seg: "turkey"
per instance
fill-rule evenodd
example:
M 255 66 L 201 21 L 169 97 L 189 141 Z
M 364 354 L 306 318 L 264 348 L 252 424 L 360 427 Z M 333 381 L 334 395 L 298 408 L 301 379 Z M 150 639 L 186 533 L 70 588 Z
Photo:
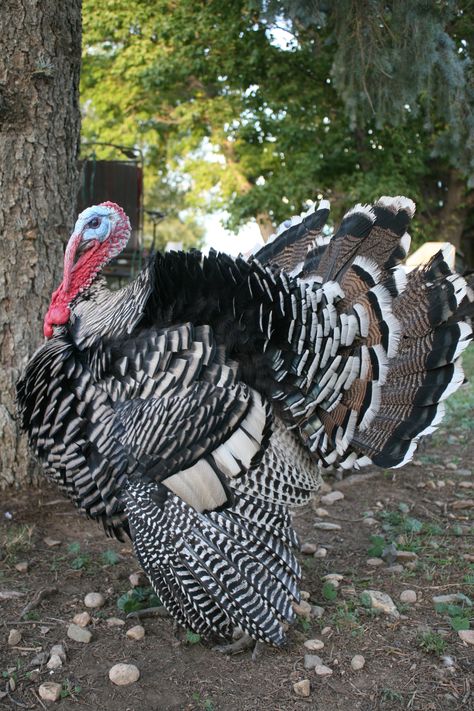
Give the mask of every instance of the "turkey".
M 63 282 L 53 294 L 44 322 L 45 343 L 33 354 L 16 389 L 21 423 L 46 472 L 87 515 L 101 522 L 110 535 L 131 536 L 136 556 L 164 605 L 179 623 L 206 637 L 229 640 L 238 627 L 253 639 L 279 645 L 285 641 L 284 627 L 294 619 L 293 603 L 298 600 L 299 565 L 293 551 L 298 542 L 290 520 L 290 507 L 306 503 L 321 482 L 321 470 L 330 465 L 354 470 L 371 463 L 384 467 L 400 467 L 411 459 L 421 437 L 434 431 L 443 416 L 445 399 L 463 383 L 460 355 L 472 339 L 464 278 L 450 271 L 441 251 L 424 267 L 408 274 L 398 265 L 409 249 L 408 225 L 416 207 L 410 199 L 381 197 L 374 205 L 357 205 L 346 214 L 331 240 L 323 230 L 329 212 L 326 200 L 302 217 L 285 222 L 275 237 L 248 260 L 211 252 L 206 256 L 197 251 L 156 254 L 135 280 L 117 292 L 108 291 L 100 274 L 105 264 L 123 250 L 131 230 L 123 209 L 110 201 L 81 212 L 65 252 Z

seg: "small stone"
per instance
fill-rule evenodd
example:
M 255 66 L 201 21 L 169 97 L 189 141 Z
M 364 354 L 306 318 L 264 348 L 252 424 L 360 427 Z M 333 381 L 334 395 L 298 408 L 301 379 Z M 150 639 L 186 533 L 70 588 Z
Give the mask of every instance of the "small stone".
M 304 542 L 301 546 L 300 550 L 302 554 L 307 555 L 312 555 L 316 552 L 317 548 L 317 545 L 313 543 L 309 542 Z
M 115 685 L 122 686 L 128 685 L 135 682 L 139 679 L 140 675 L 139 669 L 135 665 L 120 663 L 113 666 L 109 671 L 109 678 Z
M 332 628 L 329 626 L 327 626 L 322 629 L 321 634 L 324 636 L 328 635 L 332 632 Z
M 140 640 L 144 638 L 145 634 L 145 630 L 142 625 L 137 625 L 127 630 L 126 635 L 129 639 L 136 640 Z
M 63 664 L 66 660 L 66 653 L 63 645 L 61 644 L 56 644 L 54 645 L 53 645 L 50 651 L 51 656 L 55 655 L 59 656 Z
M 304 590 L 300 590 L 300 596 L 301 600 L 308 601 L 310 597 L 310 595 L 309 591 Z
M 366 606 L 398 619 L 400 615 L 391 597 L 385 593 L 375 590 L 365 590 L 361 595 L 361 602 Z
M 397 574 L 402 573 L 404 569 L 402 564 L 394 564 L 382 569 L 382 572 L 392 574 Z
M 318 651 L 324 648 L 324 643 L 322 640 L 316 639 L 311 639 L 304 642 L 304 647 L 310 651 Z
M 296 695 L 302 698 L 310 697 L 310 681 L 307 679 L 303 679 L 293 684 L 293 690 Z
M 56 547 L 61 545 L 62 541 L 49 537 L 45 537 L 43 540 L 45 544 L 49 547 Z
M 324 614 L 325 610 L 323 607 L 315 605 L 311 607 L 311 615 L 313 618 L 320 619 Z
M 327 482 L 323 481 L 319 489 L 319 493 L 324 495 L 332 491 L 332 488 Z
M 324 518 L 330 516 L 329 510 L 328 512 L 327 509 L 320 507 L 319 507 L 315 509 L 315 513 L 317 517 Z
M 426 487 L 432 490 L 434 490 L 437 488 L 435 482 L 431 480 L 430 480 L 426 482 Z
M 371 527 L 376 526 L 378 522 L 377 521 L 375 518 L 371 517 L 365 517 L 362 522 L 364 526 Z
M 458 633 L 459 636 L 462 641 L 468 643 L 466 644 L 474 645 L 474 630 L 459 630 Z
M 417 600 L 417 595 L 416 591 L 409 589 L 405 590 L 403 590 L 400 595 L 400 600 L 401 602 L 411 604 L 416 602 Z
M 384 563 L 383 559 L 375 557 L 376 558 L 371 558 L 367 559 L 366 564 L 372 567 L 378 567 L 384 564 Z
M 85 628 L 91 621 L 91 617 L 89 613 L 85 611 L 81 613 L 77 613 L 72 619 L 72 622 L 82 628 Z
M 320 559 L 326 558 L 327 554 L 327 549 L 323 547 L 319 547 L 316 551 L 315 550 L 314 557 Z
M 338 584 L 342 581 L 344 576 L 341 574 L 334 573 L 330 573 L 323 576 L 323 580 L 330 582 L 334 584 Z
M 459 486 L 462 488 L 466 488 L 466 489 L 470 488 L 474 488 L 474 482 L 472 481 L 463 481 L 459 483 Z
M 334 523 L 327 522 L 321 521 L 322 522 L 318 522 L 314 523 L 314 528 L 319 529 L 317 530 L 334 531 L 338 531 L 342 529 L 341 525 Z
M 322 664 L 315 666 L 315 671 L 316 675 L 324 677 L 330 676 L 333 674 L 333 670 L 331 669 L 327 666 L 323 664 Z
M 460 510 L 474 508 L 474 499 L 464 499 L 453 502 L 451 506 L 453 510 Z
M 304 668 L 307 669 L 313 669 L 317 666 L 322 664 L 322 660 L 318 655 L 312 654 L 305 654 L 304 657 Z
M 29 565 L 27 561 L 23 561 L 16 564 L 15 567 L 16 570 L 21 573 L 25 573 L 28 572 L 29 566 Z
M 62 667 L 63 664 L 61 658 L 56 654 L 52 654 L 46 665 L 48 669 L 53 670 L 55 670 Z
M 312 606 L 306 601 L 303 600 L 299 603 L 293 602 L 293 608 L 296 614 L 299 615 L 305 619 L 309 620 L 311 615 Z
M 49 657 L 48 652 L 44 651 L 42 651 L 37 654 L 33 656 L 29 663 L 29 667 L 42 666 L 42 665 L 47 663 Z
M 22 638 L 22 632 L 16 629 L 11 629 L 8 636 L 8 645 L 13 647 L 14 646 L 18 645 Z
M 362 669 L 365 665 L 365 658 L 361 655 L 357 654 L 352 658 L 351 663 L 351 667 L 354 671 L 358 671 Z
M 149 585 L 149 581 L 146 575 L 142 571 L 132 573 L 129 577 L 129 581 L 132 587 L 132 588 L 141 587 L 145 587 Z
M 321 497 L 321 503 L 325 505 L 332 505 L 336 502 L 340 500 L 344 499 L 344 494 L 340 491 L 331 491 L 331 492 Z
M 436 481 L 437 488 L 444 488 L 446 486 L 446 482 L 444 480 L 440 479 Z
M 85 606 L 89 608 L 100 608 L 105 604 L 105 600 L 104 596 L 100 593 L 95 592 L 91 592 L 85 595 L 84 602 Z
M 458 467 L 457 466 L 455 463 L 451 462 L 450 462 L 446 464 L 446 468 L 453 471 L 456 471 Z
M 107 626 L 112 628 L 113 627 L 117 627 L 124 626 L 125 624 L 124 620 L 121 619 L 116 617 L 111 617 L 106 620 L 106 622 Z
M 59 700 L 61 693 L 62 689 L 62 685 L 58 683 L 54 682 L 44 682 L 39 686 L 38 691 L 40 698 L 45 701 L 51 702 L 55 702 Z
M 418 556 L 415 552 L 411 551 L 401 550 L 397 550 L 396 553 L 396 559 L 401 562 L 417 560 Z
M 450 604 L 459 602 L 468 606 L 471 607 L 473 603 L 472 603 L 471 599 L 462 593 L 453 593 L 449 594 L 441 595 L 437 596 L 433 596 L 432 599 L 435 604 Z
M 471 476 L 472 474 L 471 470 L 466 468 L 461 468 L 457 470 L 457 474 L 461 476 Z
M 67 636 L 71 639 L 75 641 L 85 643 L 89 643 L 92 638 L 92 634 L 89 630 L 82 628 L 75 624 L 71 623 L 68 628 L 67 632 Z
M 463 554 L 463 559 L 467 561 L 467 562 L 471 562 L 474 563 L 474 554 Z

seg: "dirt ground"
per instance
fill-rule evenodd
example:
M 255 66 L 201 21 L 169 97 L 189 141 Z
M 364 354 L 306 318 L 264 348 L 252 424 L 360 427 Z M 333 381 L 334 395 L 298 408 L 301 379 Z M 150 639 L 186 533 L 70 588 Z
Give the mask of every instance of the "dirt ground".
M 129 575 L 138 569 L 130 545 L 107 539 L 95 524 L 82 517 L 48 484 L 39 492 L 8 493 L 0 502 L 0 709 L 44 709 L 50 705 L 38 699 L 38 687 L 46 680 L 62 683 L 62 698 L 50 707 L 123 711 L 278 711 L 297 710 L 326 711 L 378 710 L 445 711 L 474 709 L 474 647 L 462 641 L 457 630 L 474 628 L 474 609 L 469 603 L 474 597 L 474 494 L 472 390 L 455 401 L 446 425 L 417 455 L 415 463 L 401 470 L 381 471 L 369 470 L 341 482 L 329 477 L 329 485 L 344 492 L 344 499 L 325 507 L 329 516 L 318 516 L 315 509 L 324 505 L 317 500 L 294 517 L 302 541 L 313 542 L 327 550 L 325 559 L 301 554 L 303 573 L 302 589 L 308 592 L 310 604 L 325 608 L 321 618 L 299 619 L 283 649 L 263 648 L 254 662 L 250 652 L 225 658 L 195 638 L 176 632 L 170 619 L 147 618 L 142 621 L 146 634 L 141 641 L 128 640 L 125 631 L 137 623 L 116 606 L 118 599 L 130 589 Z M 73 616 L 85 610 L 84 597 L 90 590 L 104 594 L 105 606 L 91 613 L 92 640 L 87 644 L 68 639 L 66 632 Z M 317 653 L 333 674 L 324 678 L 304 668 L 305 640 L 318 638 L 325 644 Z M 118 662 L 134 663 L 140 670 L 140 680 L 128 687 L 115 687 L 108 679 L 108 670 Z M 372 610 L 363 594 L 368 588 L 390 594 L 400 613 L 398 620 Z M 399 549 L 417 554 L 401 559 L 404 566 L 391 572 L 388 558 L 374 568 L 367 559 L 379 558 L 392 542 Z M 51 672 L 45 665 L 54 643 L 63 643 L 68 657 L 62 667 Z M 297 698 L 292 685 L 300 679 L 310 680 L 311 692 L 309 698 Z M 451 604 L 434 605 L 433 596 L 458 593 L 465 596 Z M 340 524 L 340 530 L 326 531 L 313 528 L 316 520 Z M 55 589 L 21 617 L 26 605 L 37 599 L 38 590 Z M 350 667 L 354 654 L 364 655 L 366 665 L 357 672 Z M 330 572 L 344 576 L 337 589 L 322 578 Z M 21 630 L 22 639 L 13 646 L 6 643 L 11 629 Z M 416 591 L 417 601 L 413 603 L 399 601 L 403 590 Z M 125 619 L 125 626 L 110 628 L 106 621 L 110 616 Z M 45 539 L 54 539 L 58 544 L 50 547 Z M 11 590 L 23 595 L 9 599 Z M 28 572 L 20 572 L 26 560 Z

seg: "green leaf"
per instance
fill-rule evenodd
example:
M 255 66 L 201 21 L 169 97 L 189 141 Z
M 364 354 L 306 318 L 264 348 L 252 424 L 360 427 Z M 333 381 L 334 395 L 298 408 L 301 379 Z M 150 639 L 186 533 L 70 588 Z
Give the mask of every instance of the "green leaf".
M 422 530 L 423 526 L 422 522 L 415 518 L 407 517 L 403 525 L 403 529 L 407 532 L 418 533 Z
M 470 630 L 470 619 L 463 617 L 458 616 L 450 618 L 450 622 L 452 627 L 455 631 L 466 630 Z
M 81 547 L 79 542 L 73 542 L 68 545 L 68 552 L 72 554 L 77 556 L 79 554 L 80 550 Z
M 185 640 L 187 644 L 193 645 L 199 643 L 201 639 L 201 635 L 197 634 L 190 630 L 186 630 L 186 636 Z
M 322 590 L 322 594 L 324 598 L 328 601 L 332 601 L 336 599 L 337 597 L 337 590 L 334 585 L 330 582 L 329 581 L 324 583 Z
M 370 539 L 371 545 L 368 550 L 368 554 L 372 557 L 381 557 L 382 554 L 386 546 L 386 541 L 384 537 L 376 535 L 371 535 Z
M 118 563 L 120 559 L 119 555 L 113 550 L 107 550 L 102 553 L 102 559 L 105 565 L 114 565 Z

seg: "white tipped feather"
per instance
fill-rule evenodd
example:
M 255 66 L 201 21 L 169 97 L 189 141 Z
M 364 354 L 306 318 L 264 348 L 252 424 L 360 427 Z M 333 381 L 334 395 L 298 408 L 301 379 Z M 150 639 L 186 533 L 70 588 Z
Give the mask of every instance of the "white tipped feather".
M 329 210 L 330 208 L 330 203 L 327 199 L 323 199 L 319 202 L 318 206 L 318 210 Z
M 401 267 L 396 267 L 392 269 L 393 276 L 398 294 L 404 293 L 408 280 L 407 275 L 405 270 Z
M 459 322 L 458 327 L 460 328 L 460 332 L 459 341 L 457 345 L 456 350 L 451 361 L 455 361 L 470 344 L 472 340 L 471 338 L 472 334 L 472 328 L 465 322 Z
M 411 237 L 409 233 L 405 232 L 403 236 L 401 237 L 400 244 L 404 250 L 406 255 L 408 255 L 410 249 L 411 243 Z
M 353 264 L 358 266 L 362 269 L 369 274 L 376 283 L 380 281 L 381 271 L 379 267 L 375 261 L 367 257 L 363 256 L 358 256 L 354 259 Z
M 411 199 L 404 196 L 381 196 L 376 203 L 377 206 L 384 207 L 391 209 L 395 212 L 402 210 L 406 211 L 410 217 L 413 217 L 415 213 L 416 207 L 415 203 Z
M 350 210 L 344 215 L 343 221 L 353 215 L 359 214 L 363 215 L 369 219 L 373 224 L 376 218 L 375 214 L 371 205 L 367 204 L 363 205 L 364 204 L 357 204 Z

